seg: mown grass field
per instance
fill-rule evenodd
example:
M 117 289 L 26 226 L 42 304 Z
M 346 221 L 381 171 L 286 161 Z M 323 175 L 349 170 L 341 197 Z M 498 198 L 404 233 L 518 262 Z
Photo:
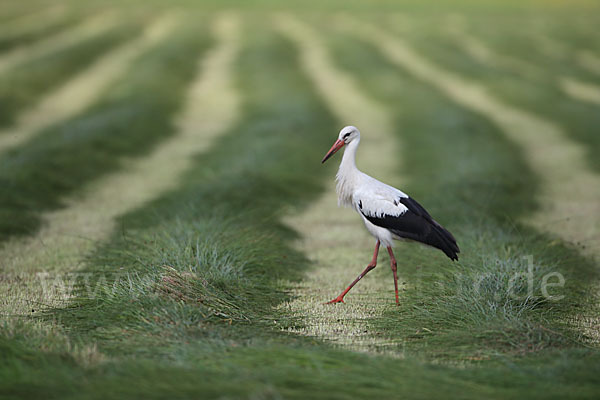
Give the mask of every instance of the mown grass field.
M 0 8 L 0 398 L 301 398 L 598 398 L 600 394 L 600 165 L 598 161 L 600 104 L 600 8 L 591 2 L 359 2 L 173 2 L 57 2 L 6 0 Z M 323 306 L 365 267 L 374 245 L 354 211 L 336 208 L 334 178 L 338 157 L 321 166 L 320 161 L 343 125 L 356 124 L 362 133 L 359 167 L 412 195 L 455 234 L 461 247 L 461 261 L 453 263 L 434 250 L 405 242 L 397 246 L 401 287 L 400 306 L 395 306 L 387 255 L 381 254 L 379 264 L 346 298 L 346 304 Z

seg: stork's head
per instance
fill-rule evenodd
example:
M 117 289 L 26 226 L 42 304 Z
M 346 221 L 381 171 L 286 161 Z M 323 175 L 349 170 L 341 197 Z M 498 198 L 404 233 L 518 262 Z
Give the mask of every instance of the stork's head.
M 360 138 L 360 133 L 358 129 L 354 126 L 346 126 L 341 130 L 339 134 L 338 139 L 327 153 L 321 162 L 323 163 L 344 146 Z

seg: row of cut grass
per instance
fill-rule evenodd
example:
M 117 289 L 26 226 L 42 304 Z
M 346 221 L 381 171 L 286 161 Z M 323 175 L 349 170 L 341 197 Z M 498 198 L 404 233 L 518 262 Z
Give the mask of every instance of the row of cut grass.
M 190 61 L 190 55 L 196 57 L 205 49 L 209 42 L 205 33 L 188 24 L 136 60 L 128 72 L 110 87 L 93 106 L 76 117 L 46 129 L 29 141 L 10 151 L 1 159 L 0 180 L 3 186 L 10 189 L 0 194 L 0 242 L 13 235 L 33 233 L 39 226 L 42 213 L 60 207 L 66 196 L 75 192 L 91 180 L 122 167 L 124 157 L 144 154 L 173 132 L 172 118 L 180 107 L 187 85 L 194 76 L 195 64 Z
M 39 4 L 33 4 L 33 2 L 26 2 L 29 4 L 25 4 L 22 2 L 18 2 L 4 1 L 0 6 L 0 21 L 10 23 L 11 21 L 29 18 L 33 14 L 39 11 Z
M 600 36 L 595 28 L 598 22 L 598 15 L 592 12 L 591 14 L 582 16 L 577 20 L 573 21 L 567 21 L 559 16 L 547 19 L 541 24 L 540 35 L 548 37 L 556 50 L 562 50 L 567 65 L 571 64 L 568 59 L 568 56 L 573 54 L 573 50 L 586 50 L 591 51 L 596 54 L 600 52 L 600 44 L 597 42 Z M 557 52 L 556 55 L 560 57 L 561 53 Z
M 27 21 L 19 23 L 20 21 L 15 22 L 10 20 L 10 29 L 0 28 L 0 53 L 14 48 L 18 46 L 25 46 L 38 40 L 66 29 L 73 25 L 82 16 L 77 14 L 67 15 L 53 15 L 51 9 L 49 15 L 37 15 L 33 22 Z
M 72 75 L 88 66 L 110 48 L 131 37 L 139 31 L 139 27 L 132 25 L 119 27 L 109 32 L 82 41 L 72 46 L 67 47 L 60 50 L 28 61 L 8 71 L 0 76 L 0 127 L 10 126 L 15 120 L 18 113 L 33 105 L 41 95 L 57 87 L 62 83 L 69 79 Z
M 560 86 L 560 78 L 564 76 L 573 76 L 584 81 L 595 82 L 592 75 L 561 59 L 552 59 L 539 52 L 539 44 L 510 33 L 501 26 L 490 31 L 489 26 L 475 26 L 468 32 L 489 44 L 490 50 L 524 60 L 528 63 L 537 66 L 536 74 L 523 75 L 524 71 L 510 70 L 503 66 L 491 68 L 470 57 L 463 48 L 445 34 L 431 30 L 423 31 L 415 31 L 407 38 L 429 58 L 438 64 L 446 66 L 460 74 L 485 83 L 493 93 L 511 104 L 521 107 L 557 123 L 574 139 L 588 148 L 588 161 L 596 172 L 600 172 L 600 160 L 595 155 L 600 148 L 600 136 L 596 134 L 596 128 L 600 122 L 600 115 L 597 105 L 583 103 L 565 95 Z
M 235 342 L 212 347 L 188 345 L 186 361 L 174 363 L 166 359 L 157 362 L 127 359 L 82 369 L 74 359 L 61 354 L 37 352 L 0 340 L 0 351 L 5 355 L 0 362 L 0 392 L 7 399 L 40 396 L 64 399 L 99 399 L 121 397 L 142 397 L 146 399 L 177 398 L 224 398 L 351 399 L 381 397 L 423 399 L 442 397 L 450 399 L 479 399 L 483 397 L 493 399 L 519 398 L 542 399 L 594 398 L 597 394 L 598 357 L 575 353 L 568 356 L 573 362 L 567 364 L 565 354 L 551 354 L 537 358 L 527 365 L 516 365 L 510 362 L 479 369 L 465 369 L 421 364 L 411 360 L 401 360 L 340 351 L 321 346 L 308 346 L 297 343 L 271 341 L 266 344 L 248 337 L 252 345 L 241 347 Z M 9 368 L 17 374 L 6 374 Z M 547 365 L 542 372 L 539 365 Z M 15 384 L 15 375 L 19 384 Z
M 427 29 L 421 27 L 421 33 L 429 32 L 434 36 L 444 36 L 443 32 L 448 25 L 462 26 L 467 32 L 497 50 L 499 55 L 506 54 L 515 56 L 526 62 L 533 63 L 542 69 L 541 74 L 567 74 L 575 76 L 582 80 L 597 81 L 598 76 L 581 67 L 575 60 L 578 51 L 587 50 L 594 52 L 598 52 L 596 33 L 584 27 L 589 24 L 594 24 L 596 17 L 592 15 L 585 16 L 579 21 L 573 17 L 567 18 L 563 15 L 551 14 L 539 16 L 540 15 L 507 16 L 487 15 L 472 19 L 469 14 L 455 15 L 455 22 L 451 18 L 437 19 L 437 29 Z

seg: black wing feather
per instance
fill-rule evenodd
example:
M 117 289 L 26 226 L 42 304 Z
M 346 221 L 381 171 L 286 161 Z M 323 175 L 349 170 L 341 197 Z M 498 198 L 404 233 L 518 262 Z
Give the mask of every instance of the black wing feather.
M 388 229 L 397 236 L 417 241 L 437 248 L 441 250 L 452 260 L 458 260 L 459 248 L 453 235 L 434 220 L 429 214 L 420 204 L 410 197 L 404 197 L 397 200 L 409 209 L 400 216 L 385 215 L 379 216 L 373 216 L 367 215 L 363 212 L 364 217 L 375 225 Z

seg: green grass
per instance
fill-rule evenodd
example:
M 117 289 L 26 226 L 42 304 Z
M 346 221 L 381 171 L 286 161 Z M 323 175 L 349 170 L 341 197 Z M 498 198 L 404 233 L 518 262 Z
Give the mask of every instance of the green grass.
M 167 195 L 145 208 L 124 217 L 119 223 L 128 230 L 119 233 L 93 256 L 96 272 L 112 275 L 116 264 L 120 266 L 119 273 L 133 274 L 135 290 L 133 294 L 124 279 L 116 295 L 90 300 L 78 312 L 103 314 L 102 331 L 125 329 L 135 334 L 127 348 L 133 349 L 143 336 L 159 341 L 154 346 L 160 346 L 166 336 L 180 342 L 181 336 L 200 334 L 208 321 L 218 321 L 260 324 L 265 317 L 271 325 L 272 308 L 286 297 L 276 283 L 283 278 L 298 278 L 306 260 L 291 248 L 289 242 L 296 235 L 277 220 L 289 207 L 303 204 L 320 190 L 313 176 L 320 170 L 319 155 L 331 139 L 321 132 L 335 131 L 336 126 L 294 64 L 295 56 L 286 42 L 263 33 L 255 36 L 240 58 L 237 81 L 243 93 L 252 93 L 252 97 L 246 97 L 241 124 L 236 126 L 206 153 L 198 156 L 195 168 L 189 172 L 181 189 Z M 98 324 L 98 319 L 80 318 L 74 313 L 70 330 L 91 331 L 87 323 Z M 275 85 L 269 81 L 272 75 L 280 76 L 285 84 Z M 129 306 L 132 295 L 143 309 Z M 174 320 L 180 327 L 170 327 Z M 252 208 L 248 207 L 248 199 L 252 199 Z M 285 93 L 295 93 L 286 99 Z M 113 340 L 105 344 L 112 347 Z
M 568 52 L 573 46 L 577 50 L 588 50 L 598 53 L 600 50 L 600 46 L 598 42 L 598 34 L 594 27 L 598 20 L 596 15 L 587 15 L 581 17 L 577 24 L 571 24 L 567 23 L 563 24 L 550 24 L 548 29 L 544 33 L 548 34 L 551 38 L 558 40 L 559 44 L 566 46 Z M 600 77 L 596 76 L 596 80 L 600 80 Z
M 108 50 L 128 38 L 132 38 L 137 29 L 134 25 L 122 27 L 100 35 L 82 41 L 74 45 L 64 48 L 59 51 L 41 56 L 23 63 L 10 70 L 0 78 L 0 128 L 12 125 L 15 121 L 19 112 L 35 104 L 39 97 L 58 86 L 90 64 Z
M 66 196 L 74 193 L 84 184 L 121 167 L 125 157 L 145 154 L 163 139 L 172 134 L 174 130 L 172 119 L 180 107 L 187 86 L 196 73 L 196 64 L 190 61 L 190 56 L 199 57 L 210 41 L 203 30 L 184 28 L 180 32 L 141 57 L 131 66 L 131 70 L 103 94 L 98 102 L 76 117 L 46 129 L 27 143 L 7 153 L 0 161 L 0 180 L 2 186 L 10 189 L 0 194 L 0 242 L 14 235 L 32 234 L 40 227 L 41 213 L 61 207 Z
M 597 84 L 598 79 L 592 74 L 572 66 L 573 62 L 567 59 L 554 59 L 541 53 L 538 45 L 523 35 L 516 35 L 509 30 L 502 29 L 490 30 L 491 23 L 475 25 L 476 29 L 469 29 L 470 33 L 500 55 L 505 55 L 520 59 L 537 67 L 536 73 L 524 75 L 521 71 L 500 66 L 494 67 L 483 65 L 469 56 L 454 40 L 444 33 L 431 29 L 416 31 L 405 37 L 428 58 L 446 68 L 471 79 L 484 82 L 492 93 L 508 103 L 513 104 L 556 123 L 564 129 L 570 136 L 588 149 L 588 161 L 596 172 L 600 172 L 600 160 L 595 155 L 600 149 L 600 136 L 596 134 L 600 118 L 597 105 L 583 103 L 567 96 L 559 87 L 559 78 L 564 76 L 577 78 Z
M 468 370 L 421 364 L 414 361 L 391 359 L 338 351 L 319 346 L 308 347 L 288 340 L 285 344 L 273 342 L 267 345 L 253 343 L 252 347 L 221 346 L 213 348 L 191 346 L 187 363 L 154 362 L 125 360 L 85 369 L 79 368 L 75 360 L 54 354 L 37 353 L 11 344 L 0 343 L 3 353 L 11 356 L 2 359 L 2 366 L 9 367 L 21 380 L 19 384 L 6 389 L 6 379 L 0 380 L 0 392 L 7 398 L 36 397 L 42 390 L 46 398 L 67 398 L 90 399 L 113 397 L 174 398 L 256 398 L 329 399 L 369 398 L 376 396 L 407 397 L 417 399 L 427 399 L 443 393 L 446 398 L 475 399 L 483 396 L 491 398 L 593 398 L 597 394 L 598 358 L 575 353 L 564 355 L 550 354 L 545 357 L 536 359 L 536 365 L 515 366 L 509 362 L 486 369 Z M 562 376 L 557 380 L 548 380 L 547 371 Z M 539 371 L 537 364 L 547 364 L 546 371 Z M 565 368 L 564 362 L 569 359 L 577 360 Z M 0 375 L 14 381 L 14 376 Z
M 243 51 L 236 61 L 235 80 L 243 103 L 238 123 L 216 140 L 208 151 L 198 155 L 176 189 L 119 218 L 117 231 L 89 255 L 79 277 L 76 296 L 66 307 L 28 317 L 12 318 L 0 324 L 0 398 L 308 398 L 339 399 L 362 398 L 597 398 L 600 388 L 600 355 L 596 348 L 583 346 L 583 333 L 565 322 L 581 313 L 598 278 L 595 264 L 562 243 L 518 223 L 539 207 L 536 201 L 537 179 L 527 165 L 526 156 L 487 120 L 452 103 L 435 90 L 391 64 L 371 46 L 318 24 L 338 67 L 352 74 L 364 93 L 388 105 L 398 128 L 394 137 L 403 144 L 396 163 L 405 189 L 456 235 L 462 250 L 460 263 L 452 263 L 433 250 L 406 243 L 397 247 L 401 276 L 406 283 L 399 307 L 388 305 L 382 317 L 370 320 L 367 327 L 397 344 L 386 349 L 395 356 L 360 354 L 315 339 L 284 333 L 282 329 L 304 323 L 276 307 L 291 297 L 283 281 L 299 281 L 309 266 L 306 255 L 294 250 L 295 227 L 282 224 L 282 216 L 298 212 L 317 198 L 334 173 L 335 165 L 318 163 L 343 123 L 333 118 L 300 69 L 296 47 L 264 26 L 263 17 L 244 16 Z M 99 102 L 77 117 L 50 128 L 0 159 L 0 191 L 0 240 L 35 233 L 45 212 L 63 207 L 63 201 L 103 175 L 126 168 L 125 157 L 142 157 L 175 132 L 173 123 L 195 71 L 196 59 L 213 45 L 200 22 L 192 29 L 187 26 L 138 60 L 120 82 L 104 94 Z M 493 86 L 497 76 L 439 46 L 439 62 Z M 541 276 L 555 270 L 567 279 L 564 287 L 550 290 L 566 297 L 557 302 L 545 300 L 540 293 Z M 526 280 L 516 280 L 517 300 L 507 295 L 512 275 L 528 270 L 523 256 L 533 256 L 534 294 L 525 299 Z M 433 60 L 439 43 L 418 42 Z M 540 97 L 550 83 L 545 76 L 537 82 Z M 573 103 L 584 115 L 592 111 Z M 368 141 L 369 127 L 360 127 Z M 507 73 L 507 81 L 522 79 Z
M 22 2 L 18 5 L 12 4 L 8 4 L 11 2 L 5 2 L 0 10 L 0 21 L 5 22 L 3 21 L 9 22 L 19 18 L 25 17 L 29 15 L 35 11 L 35 7 L 29 4 L 22 8 Z
M 36 41 L 52 35 L 67 29 L 75 23 L 77 19 L 77 16 L 69 16 L 64 18 L 60 18 L 55 21 L 20 32 L 14 32 L 8 31 L 7 33 L 1 32 L 0 35 L 0 57 L 5 52 L 19 46 L 25 46 L 35 42 Z

